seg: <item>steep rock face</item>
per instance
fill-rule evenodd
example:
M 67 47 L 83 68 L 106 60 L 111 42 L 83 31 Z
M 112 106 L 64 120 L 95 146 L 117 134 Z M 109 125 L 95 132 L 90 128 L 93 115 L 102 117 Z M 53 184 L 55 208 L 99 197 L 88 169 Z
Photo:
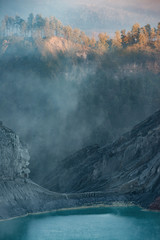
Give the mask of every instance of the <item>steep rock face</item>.
M 62 207 L 68 203 L 64 204 L 64 200 L 66 200 L 66 196 L 61 194 L 52 193 L 36 184 L 29 179 L 29 173 L 30 171 L 28 167 L 30 157 L 28 151 L 26 147 L 20 140 L 18 136 L 11 130 L 2 125 L 2 122 L 0 122 L 0 219 L 4 219 L 12 217 L 19 216 L 29 213 L 44 211 Z
M 28 168 L 29 162 L 30 157 L 27 149 L 22 143 L 17 135 L 11 130 L 5 127 L 0 122 L 0 180 L 11 180 L 19 177 L 24 178 L 28 178 L 29 172 L 30 172 Z
M 102 147 L 94 146 L 83 149 L 64 160 L 45 181 L 45 186 L 52 190 L 63 192 L 87 192 L 91 191 L 96 192 L 102 192 L 112 194 L 114 193 L 119 194 L 143 195 L 148 194 L 154 198 L 160 195 L 160 110 L 143 122 L 136 126 L 129 132 L 125 134 L 111 145 Z

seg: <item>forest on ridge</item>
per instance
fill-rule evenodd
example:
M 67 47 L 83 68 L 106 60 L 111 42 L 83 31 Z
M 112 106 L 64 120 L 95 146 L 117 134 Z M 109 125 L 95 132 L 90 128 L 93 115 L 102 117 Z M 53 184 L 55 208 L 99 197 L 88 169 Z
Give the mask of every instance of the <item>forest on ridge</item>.
M 35 37 L 42 38 L 49 38 L 55 36 L 62 37 L 75 43 L 81 44 L 86 47 L 89 47 L 93 49 L 98 49 L 101 51 L 105 51 L 109 49 L 113 49 L 126 48 L 132 46 L 136 48 L 145 48 L 147 47 L 151 49 L 159 49 L 160 45 L 160 23 L 158 23 L 157 28 L 151 27 L 149 23 L 143 27 L 140 26 L 140 24 L 136 23 L 133 25 L 131 31 L 127 31 L 124 29 L 120 31 L 119 30 L 115 32 L 115 36 L 112 38 L 106 33 L 99 33 L 97 40 L 94 35 L 94 33 L 92 37 L 87 36 L 84 32 L 77 28 L 73 29 L 70 25 L 65 26 L 57 19 L 53 16 L 48 18 L 43 18 L 39 13 L 35 16 L 31 13 L 30 13 L 27 20 L 25 20 L 18 15 L 14 17 L 5 16 L 1 24 L 1 29 L 0 33 L 2 38 L 6 37 L 21 36 L 25 38 L 30 37 L 37 38 Z

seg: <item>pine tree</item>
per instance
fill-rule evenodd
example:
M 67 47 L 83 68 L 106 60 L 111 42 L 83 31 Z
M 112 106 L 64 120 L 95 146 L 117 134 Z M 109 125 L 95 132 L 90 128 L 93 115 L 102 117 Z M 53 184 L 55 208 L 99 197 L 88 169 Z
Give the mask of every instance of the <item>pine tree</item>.
M 49 20 L 49 26 L 50 32 L 50 36 L 54 36 L 55 35 L 56 27 L 56 21 L 55 17 L 50 17 Z
M 147 45 L 148 41 L 148 34 L 145 27 L 141 28 L 139 36 L 139 43 L 141 47 L 145 47 Z
M 76 28 L 76 29 L 73 30 L 73 33 L 72 38 L 73 36 L 73 41 L 76 43 L 80 43 L 80 30 Z
M 43 35 L 44 28 L 45 24 L 45 20 L 43 18 L 40 14 L 37 14 L 35 18 L 35 22 L 34 25 L 37 32 L 37 35 L 40 37 L 44 36 Z
M 155 47 L 159 49 L 160 49 L 160 23 L 158 23 L 156 35 Z
M 151 28 L 150 35 L 150 41 L 155 41 L 156 35 L 156 33 L 155 28 Z
M 144 26 L 146 27 L 145 28 L 148 34 L 148 35 L 150 39 L 151 30 L 151 26 L 152 25 L 148 24 Z
M 50 23 L 48 18 L 45 18 L 44 32 L 44 34 L 46 38 L 50 37 Z
M 64 27 L 63 26 L 64 37 L 68 40 L 73 40 L 71 39 L 72 37 L 72 29 L 69 25 Z
M 18 33 L 20 31 L 20 27 L 21 23 L 22 20 L 20 16 L 16 15 L 15 20 L 16 32 Z
M 98 44 L 98 49 L 103 52 L 104 51 L 108 50 L 109 45 L 107 41 L 108 41 L 109 37 L 107 34 L 108 33 L 100 33 L 98 36 L 99 39 Z
M 139 39 L 140 27 L 139 23 L 137 23 L 133 25 L 131 33 L 132 35 L 132 44 L 138 43 Z
M 96 44 L 96 40 L 94 36 L 92 36 L 92 38 L 90 40 L 90 46 L 93 48 L 95 48 Z
M 3 19 L 1 25 L 2 38 L 3 37 L 7 36 L 6 35 L 6 23 L 5 19 Z
M 56 36 L 60 37 L 63 33 L 63 27 L 62 23 L 58 20 L 56 20 L 55 27 L 56 25 L 55 33 L 56 31 Z
M 33 13 L 30 13 L 27 20 L 27 28 L 28 32 L 30 32 L 32 38 L 33 33 L 34 21 L 34 17 Z
M 82 30 L 80 33 L 80 43 L 83 44 L 84 44 L 86 35 L 85 34 Z
M 115 48 L 120 49 L 122 46 L 122 42 L 121 35 L 120 31 L 116 31 L 115 36 L 112 41 L 112 48 Z
M 27 28 L 27 23 L 23 20 L 21 20 L 20 25 L 20 31 L 23 36 L 26 36 Z

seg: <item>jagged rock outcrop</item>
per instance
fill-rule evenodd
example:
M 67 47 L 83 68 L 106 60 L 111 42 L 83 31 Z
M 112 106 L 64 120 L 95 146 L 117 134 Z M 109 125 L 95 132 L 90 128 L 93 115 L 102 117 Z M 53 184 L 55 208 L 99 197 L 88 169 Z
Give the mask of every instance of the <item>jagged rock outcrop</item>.
M 138 202 L 137 196 L 140 196 L 142 202 L 147 204 L 160 195 L 160 110 L 153 115 L 135 127 L 112 144 L 100 148 L 99 146 L 88 147 L 74 154 L 63 161 L 55 170 L 52 175 L 45 180 L 45 186 L 52 190 L 63 192 L 102 192 L 110 194 L 115 194 L 132 195 L 132 200 L 136 200 Z M 148 199 L 143 199 L 145 195 Z
M 0 180 L 12 180 L 19 177 L 24 178 L 28 178 L 29 176 L 30 171 L 28 167 L 30 157 L 28 151 L 26 147 L 20 140 L 18 136 L 11 130 L 3 126 L 2 122 L 0 122 Z
M 3 126 L 1 121 L 0 123 L 0 219 L 6 219 L 11 217 L 20 216 L 28 213 L 39 212 L 63 207 L 67 205 L 66 201 L 67 201 L 66 195 L 54 193 L 47 190 L 39 186 L 33 182 L 29 178 L 29 173 L 30 171 L 28 167 L 30 157 L 28 151 L 26 147 L 20 140 L 18 136 L 11 130 Z

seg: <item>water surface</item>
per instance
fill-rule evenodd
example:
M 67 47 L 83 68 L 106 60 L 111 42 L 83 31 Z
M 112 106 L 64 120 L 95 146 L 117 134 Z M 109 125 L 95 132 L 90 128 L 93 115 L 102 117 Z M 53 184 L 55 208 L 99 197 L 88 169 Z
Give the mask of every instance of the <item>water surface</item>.
M 101 240 L 160 240 L 160 213 L 158 213 L 143 211 L 139 208 L 135 207 L 120 207 L 106 208 L 102 207 L 100 208 L 96 208 L 73 210 L 68 210 L 45 214 L 35 215 L 3 222 L 0 222 L 0 240 L 92 240 L 96 239 Z

